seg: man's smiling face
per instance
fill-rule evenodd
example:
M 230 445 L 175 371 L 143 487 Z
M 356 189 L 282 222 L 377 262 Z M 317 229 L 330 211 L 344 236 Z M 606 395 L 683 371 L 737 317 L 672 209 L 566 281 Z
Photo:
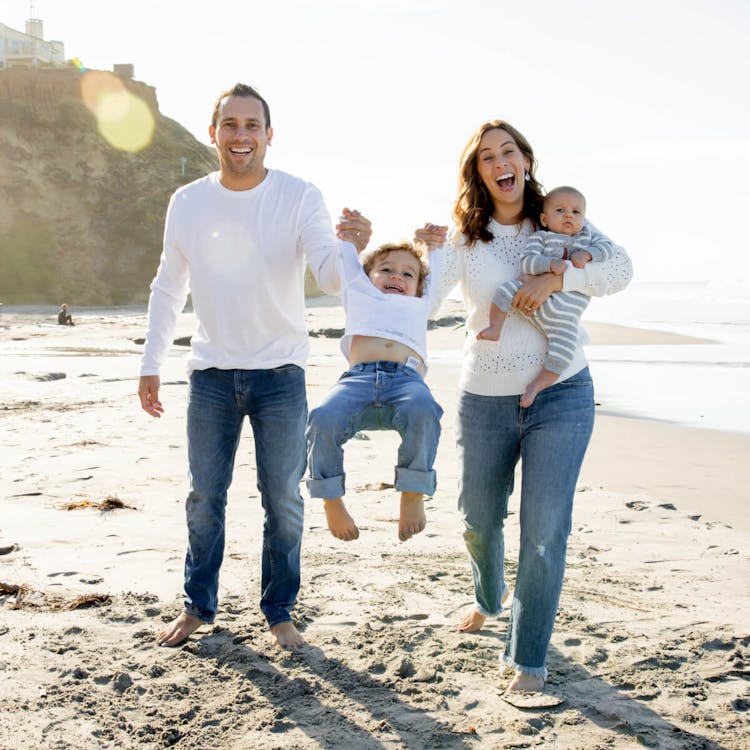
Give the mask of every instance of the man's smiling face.
M 253 96 L 228 96 L 219 109 L 216 126 L 209 126 L 209 134 L 217 149 L 221 167 L 221 180 L 223 185 L 229 189 L 240 190 L 249 189 L 260 183 L 265 175 L 264 160 L 267 146 L 272 142 L 272 128 L 267 127 L 262 102 Z

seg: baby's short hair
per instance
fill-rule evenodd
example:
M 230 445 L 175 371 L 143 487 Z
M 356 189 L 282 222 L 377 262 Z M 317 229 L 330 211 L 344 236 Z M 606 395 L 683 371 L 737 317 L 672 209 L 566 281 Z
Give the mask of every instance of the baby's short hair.
M 391 252 L 398 251 L 404 251 L 413 255 L 417 260 L 419 264 L 419 273 L 416 296 L 422 296 L 425 281 L 430 272 L 427 256 L 427 251 L 420 245 L 416 245 L 406 241 L 398 243 L 386 243 L 370 251 L 365 252 L 362 259 L 362 264 L 365 272 L 368 276 L 377 260 Z
M 543 199 L 543 204 L 546 209 L 548 200 L 562 194 L 571 194 L 580 198 L 583 202 L 585 209 L 586 205 L 586 199 L 582 192 L 576 188 L 564 185 L 555 188 L 546 194 Z

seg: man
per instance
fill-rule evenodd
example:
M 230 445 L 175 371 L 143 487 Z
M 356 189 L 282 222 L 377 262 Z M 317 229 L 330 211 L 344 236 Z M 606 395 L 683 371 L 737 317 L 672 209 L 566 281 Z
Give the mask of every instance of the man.
M 142 409 L 155 418 L 165 411 L 159 399 L 159 369 L 168 352 L 178 316 L 190 291 L 198 324 L 191 343 L 187 421 L 190 490 L 186 504 L 188 543 L 185 566 L 185 610 L 156 638 L 160 645 L 175 646 L 185 641 L 202 623 L 212 623 L 217 610 L 219 570 L 223 559 L 225 507 L 244 416 L 249 417 L 253 429 L 258 486 L 265 515 L 262 556 L 261 607 L 277 645 L 293 649 L 305 643 L 289 615 L 299 589 L 303 502 L 298 488 L 305 468 L 305 424 L 307 411 L 304 370 L 309 349 L 304 317 L 304 276 L 306 260 L 324 292 L 339 292 L 336 241 L 322 197 L 314 186 L 288 174 L 264 167 L 265 154 L 273 135 L 268 104 L 254 88 L 239 83 L 217 99 L 208 133 L 220 159 L 220 170 L 178 189 L 171 198 L 166 219 L 164 246 L 157 274 L 151 286 L 148 326 L 138 391 Z M 369 220 L 346 208 L 336 229 L 362 249 L 371 234 Z

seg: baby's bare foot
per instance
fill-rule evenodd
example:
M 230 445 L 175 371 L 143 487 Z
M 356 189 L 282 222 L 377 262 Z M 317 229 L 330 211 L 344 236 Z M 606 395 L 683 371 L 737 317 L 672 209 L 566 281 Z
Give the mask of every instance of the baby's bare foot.
M 507 692 L 542 692 L 544 688 L 545 682 L 544 678 L 540 675 L 532 675 L 517 670 L 507 689 Z
M 538 393 L 541 389 L 532 382 L 532 383 L 528 385 L 520 399 L 520 406 L 523 408 L 529 408 L 533 403 Z
M 324 507 L 327 519 L 329 529 L 335 538 L 345 541 L 351 541 L 359 538 L 359 530 L 352 518 L 349 514 L 341 498 L 324 500 Z
M 501 325 L 490 325 L 484 329 L 479 332 L 476 337 L 479 340 L 490 340 L 495 341 L 499 340 L 500 336 L 501 329 Z
M 422 493 L 402 492 L 400 506 L 399 530 L 398 535 L 400 540 L 405 541 L 414 535 L 423 531 L 426 525 L 426 517 L 424 508 L 423 497 Z
M 305 644 L 305 640 L 290 620 L 276 624 L 270 628 L 271 635 L 276 645 L 281 648 L 291 649 L 300 648 Z
M 157 634 L 157 645 L 171 647 L 178 646 L 185 642 L 194 631 L 205 622 L 197 617 L 186 612 L 184 612 L 174 619 L 166 629 Z
M 548 370 L 544 369 L 540 373 L 527 387 L 520 399 L 520 405 L 524 408 L 530 408 L 539 392 L 555 383 L 558 379 L 559 375 Z

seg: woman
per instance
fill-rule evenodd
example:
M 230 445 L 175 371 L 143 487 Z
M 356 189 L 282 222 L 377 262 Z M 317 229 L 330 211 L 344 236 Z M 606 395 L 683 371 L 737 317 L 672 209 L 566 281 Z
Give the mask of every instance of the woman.
M 528 236 L 538 228 L 543 195 L 535 176 L 536 162 L 530 145 L 516 129 L 500 120 L 486 123 L 476 131 L 463 151 L 460 164 L 459 190 L 454 209 L 455 232 L 451 243 L 442 250 L 438 293 L 444 295 L 459 281 L 467 309 L 467 334 L 459 388 L 457 437 L 459 468 L 459 508 L 465 524 L 464 538 L 471 560 L 476 602 L 457 627 L 465 633 L 480 629 L 488 616 L 498 615 L 509 592 L 503 578 L 504 551 L 503 526 L 517 462 L 522 459 L 519 556 L 504 661 L 516 670 L 508 691 L 542 691 L 547 675 L 545 661 L 561 590 L 576 481 L 593 426 L 594 410 L 593 387 L 580 341 L 572 363 L 555 384 L 541 391 L 530 408 L 521 408 L 518 397 L 543 366 L 547 339 L 518 311 L 531 313 L 552 294 L 563 289 L 598 296 L 622 290 L 633 276 L 630 261 L 620 247 L 611 260 L 566 270 L 562 277 L 552 274 L 524 277 L 498 341 L 477 340 L 476 334 L 488 325 L 490 302 L 499 284 L 520 277 L 519 260 Z M 433 248 L 444 244 L 447 228 L 428 224 L 415 237 Z

